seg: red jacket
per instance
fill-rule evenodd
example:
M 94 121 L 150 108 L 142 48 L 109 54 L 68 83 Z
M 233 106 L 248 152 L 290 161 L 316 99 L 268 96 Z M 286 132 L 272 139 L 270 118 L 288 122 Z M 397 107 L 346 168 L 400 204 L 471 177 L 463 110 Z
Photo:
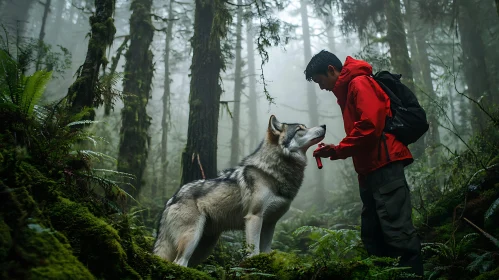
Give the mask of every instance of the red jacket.
M 386 146 L 388 150 L 389 159 L 382 138 L 382 132 L 384 128 L 386 116 L 391 116 L 390 101 L 387 95 L 372 77 L 372 66 L 366 62 L 348 56 L 333 90 L 342 111 L 345 131 L 347 135 L 335 148 L 335 155 L 330 159 L 345 159 L 352 156 L 355 169 L 359 175 L 364 175 L 381 167 L 392 161 L 403 160 L 406 165 L 412 163 L 413 159 L 409 149 L 391 134 L 386 133 Z

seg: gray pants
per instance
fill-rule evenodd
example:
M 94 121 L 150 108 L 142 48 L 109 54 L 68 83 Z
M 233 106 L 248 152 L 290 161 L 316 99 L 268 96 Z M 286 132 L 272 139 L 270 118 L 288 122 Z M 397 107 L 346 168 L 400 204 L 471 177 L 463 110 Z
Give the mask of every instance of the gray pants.
M 360 188 L 360 194 L 363 205 L 361 217 L 361 237 L 368 254 L 377 256 L 388 257 L 401 257 L 400 266 L 411 267 L 409 272 L 423 277 L 423 266 L 421 254 L 421 245 L 419 237 L 412 223 L 412 211 L 410 191 L 405 178 L 403 162 L 393 162 L 376 170 L 365 176 L 359 176 Z

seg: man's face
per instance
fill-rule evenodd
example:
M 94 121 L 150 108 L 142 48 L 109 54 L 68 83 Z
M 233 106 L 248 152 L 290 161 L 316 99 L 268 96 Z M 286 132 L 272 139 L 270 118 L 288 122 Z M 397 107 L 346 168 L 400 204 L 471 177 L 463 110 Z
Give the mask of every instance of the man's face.
M 322 91 L 323 90 L 331 91 L 332 92 L 337 80 L 339 76 L 339 71 L 336 70 L 333 66 L 329 65 L 328 68 L 326 75 L 322 74 L 317 74 L 312 76 L 312 80 L 319 85 Z

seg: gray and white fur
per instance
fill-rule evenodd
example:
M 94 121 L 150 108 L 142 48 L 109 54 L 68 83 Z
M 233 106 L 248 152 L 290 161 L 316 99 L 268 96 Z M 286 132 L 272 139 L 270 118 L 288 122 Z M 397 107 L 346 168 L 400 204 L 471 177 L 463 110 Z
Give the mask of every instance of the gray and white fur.
M 183 185 L 167 203 L 161 217 L 157 236 L 152 253 L 182 266 L 196 266 L 210 255 L 222 232 L 234 230 L 245 230 L 246 242 L 251 249 L 249 257 L 264 252 L 270 252 L 273 235 L 276 223 L 288 210 L 292 201 L 297 194 L 303 181 L 305 168 L 307 164 L 306 152 L 308 148 L 324 139 L 326 129 L 325 125 L 309 128 L 301 124 L 280 123 L 273 114 L 270 118 L 266 136 L 254 153 L 246 157 L 234 168 L 221 171 L 216 179 L 199 180 Z

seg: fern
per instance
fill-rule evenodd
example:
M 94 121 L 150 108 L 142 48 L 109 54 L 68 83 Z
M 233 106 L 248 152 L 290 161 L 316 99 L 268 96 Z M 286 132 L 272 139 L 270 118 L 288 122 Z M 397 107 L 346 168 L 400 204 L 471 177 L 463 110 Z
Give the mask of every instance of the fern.
M 123 182 L 116 181 L 99 176 L 97 176 L 91 173 L 77 173 L 77 175 L 78 175 L 85 178 L 103 188 L 106 193 L 108 196 L 113 194 L 116 196 L 125 196 L 127 197 L 136 203 L 139 204 L 139 202 L 135 200 L 132 196 L 120 187 L 120 184 L 124 184 L 131 185 Z
M 311 226 L 302 226 L 293 232 L 294 237 L 306 233 L 310 233 L 309 237 L 314 241 L 310 246 L 310 249 L 315 253 L 327 259 L 333 259 L 338 260 L 346 257 L 348 253 L 352 252 L 360 243 L 360 236 L 359 231 L 346 229 L 334 230 Z
M 486 212 L 484 217 L 486 222 L 489 221 L 490 218 L 498 212 L 499 212 L 499 198 L 492 203 Z
M 93 169 L 93 171 L 102 172 L 113 173 L 111 174 L 117 175 L 122 177 L 131 179 L 135 179 L 135 176 L 132 174 L 127 173 L 123 172 L 115 171 L 116 170 L 100 169 Z
M 77 150 L 79 151 L 74 151 L 69 154 L 73 154 L 78 153 L 83 155 L 83 156 L 88 158 L 92 160 L 107 159 L 111 161 L 116 163 L 117 161 L 117 159 L 113 157 L 103 153 L 90 150 Z
M 84 124 L 91 124 L 100 123 L 100 121 L 85 120 L 81 120 L 79 121 L 75 121 L 68 124 L 66 126 L 70 127 L 75 126 L 81 125 Z
M 24 83 L 23 92 L 21 96 L 21 101 L 19 105 L 22 112 L 27 115 L 31 115 L 33 111 L 34 106 L 40 99 L 45 90 L 47 83 L 50 81 L 52 74 L 51 70 L 49 72 L 42 70 L 36 72 L 32 75 L 27 77 L 23 77 Z
M 469 255 L 473 260 L 467 267 L 468 270 L 473 271 L 477 271 L 480 273 L 484 273 L 491 270 L 492 267 L 493 269 L 494 263 L 494 254 L 491 252 L 486 252 L 482 254 L 470 253 L 470 255 Z
M 18 64 L 10 54 L 5 51 L 0 49 L 0 106 L 4 108 L 8 108 L 24 115 L 31 116 L 36 104 L 40 99 L 44 92 L 46 87 L 52 76 L 52 72 L 43 70 L 37 71 L 30 76 L 24 76 Z

